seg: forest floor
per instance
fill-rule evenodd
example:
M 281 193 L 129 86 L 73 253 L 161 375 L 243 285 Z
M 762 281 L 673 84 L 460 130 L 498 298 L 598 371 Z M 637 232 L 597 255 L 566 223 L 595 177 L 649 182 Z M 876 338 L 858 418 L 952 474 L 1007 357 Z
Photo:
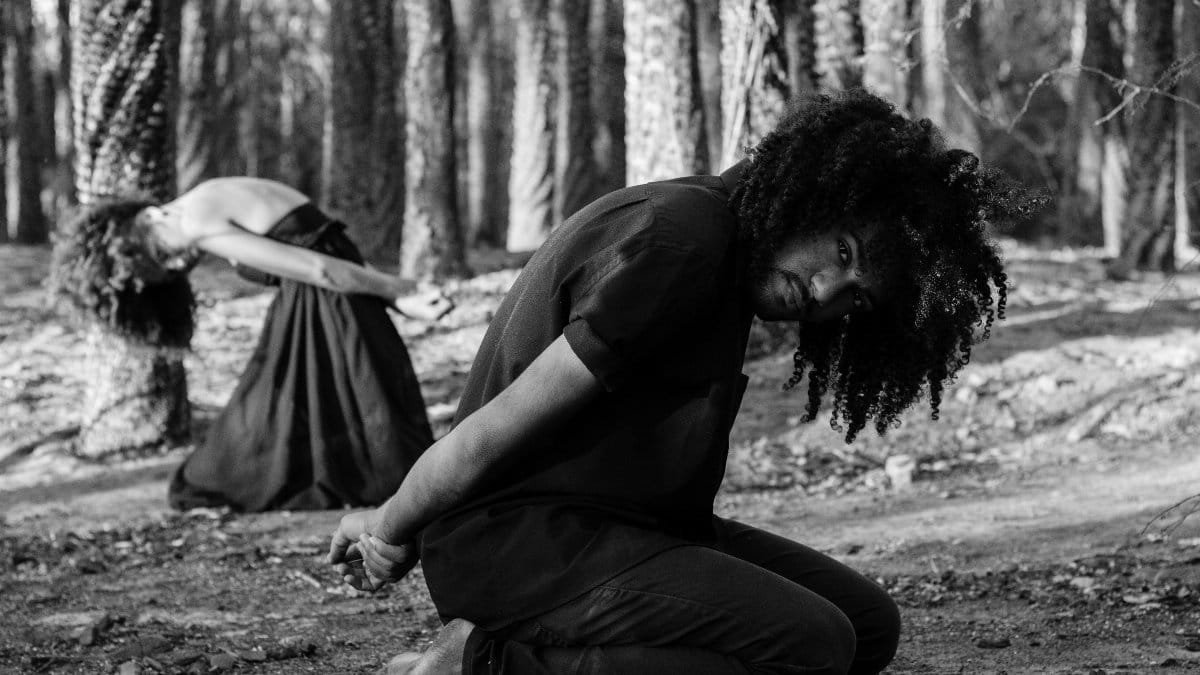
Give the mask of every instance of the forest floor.
M 1038 250 L 1005 242 L 1013 287 L 1008 315 L 947 392 L 939 422 L 917 409 L 883 440 L 870 432 L 848 447 L 823 417 L 812 424 L 799 423 L 800 395 L 779 392 L 791 366 L 778 334 L 757 328 L 746 372 L 752 377 L 737 426 L 718 512 L 775 531 L 826 551 L 879 580 L 901 604 L 905 631 L 891 673 L 1120 673 L 1200 671 L 1200 515 L 1185 519 L 1200 492 L 1200 367 L 1200 275 L 1190 273 L 1117 284 L 1105 281 L 1095 252 Z M 189 447 L 101 464 L 73 457 L 74 417 L 81 401 L 83 337 L 49 310 L 40 286 L 49 256 L 42 248 L 0 247 L 0 672 L 255 673 L 373 672 L 392 654 L 426 645 L 439 626 L 420 574 L 371 596 L 344 587 L 320 559 L 340 512 L 237 515 L 216 511 L 171 512 L 165 503 L 166 479 Z M 240 281 L 220 262 L 208 262 L 193 275 L 202 301 L 194 352 L 187 358 L 197 438 L 228 395 L 252 347 L 271 293 Z M 439 432 L 443 432 L 488 319 L 516 272 L 503 269 L 448 287 L 459 308 L 433 327 L 400 322 Z

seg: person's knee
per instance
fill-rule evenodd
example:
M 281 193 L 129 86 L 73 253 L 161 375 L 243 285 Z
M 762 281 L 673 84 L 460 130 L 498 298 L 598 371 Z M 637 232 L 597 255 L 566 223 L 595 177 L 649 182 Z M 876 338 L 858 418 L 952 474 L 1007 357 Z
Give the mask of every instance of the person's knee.
M 791 672 L 798 666 L 803 666 L 805 672 L 837 674 L 846 674 L 850 669 L 856 652 L 856 636 L 854 626 L 848 617 L 830 604 L 826 611 L 817 616 L 809 615 L 799 619 L 786 630 L 787 637 L 782 641 L 786 643 L 785 652 L 765 662 L 753 664 L 750 670 L 756 673 Z
M 899 608 L 891 597 L 880 587 L 869 605 L 855 617 L 856 648 L 853 666 L 849 672 L 856 675 L 880 672 L 892 661 L 897 651 L 901 629 L 901 620 Z

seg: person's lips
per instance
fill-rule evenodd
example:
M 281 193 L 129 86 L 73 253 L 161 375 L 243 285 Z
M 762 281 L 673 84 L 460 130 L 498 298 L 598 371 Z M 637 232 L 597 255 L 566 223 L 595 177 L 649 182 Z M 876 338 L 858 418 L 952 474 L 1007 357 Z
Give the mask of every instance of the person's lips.
M 803 285 L 798 278 L 791 275 L 785 274 L 784 277 L 788 291 L 787 298 L 788 303 L 792 310 L 797 313 L 798 318 L 802 318 L 805 311 L 807 297 Z

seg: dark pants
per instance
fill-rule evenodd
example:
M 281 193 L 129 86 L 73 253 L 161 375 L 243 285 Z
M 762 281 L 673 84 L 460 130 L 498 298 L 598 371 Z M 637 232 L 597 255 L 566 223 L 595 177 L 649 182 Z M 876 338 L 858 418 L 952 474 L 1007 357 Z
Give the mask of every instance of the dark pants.
M 808 547 L 736 522 L 723 520 L 717 525 L 722 531 L 716 548 L 689 546 L 666 550 L 560 607 L 494 634 L 476 629 L 468 639 L 464 656 L 464 673 L 683 673 L 690 675 L 713 673 L 875 673 L 883 669 L 895 655 L 900 627 L 898 608 L 882 588 L 850 568 Z

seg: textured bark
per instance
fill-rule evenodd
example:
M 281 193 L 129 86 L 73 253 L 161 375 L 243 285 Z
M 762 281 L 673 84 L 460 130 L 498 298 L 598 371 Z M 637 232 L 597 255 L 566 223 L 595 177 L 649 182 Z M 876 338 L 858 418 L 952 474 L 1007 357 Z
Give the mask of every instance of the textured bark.
M 48 240 L 46 219 L 40 201 L 42 185 L 41 170 L 44 137 L 39 109 L 39 98 L 34 77 L 34 39 L 33 12 L 30 0 L 7 0 L 10 22 L 8 34 L 11 76 L 15 106 L 13 118 L 13 136 L 9 140 L 10 145 L 15 143 L 16 175 L 16 221 L 13 228 L 15 240 L 22 243 L 42 243 Z
M 325 195 L 326 205 L 347 223 L 350 235 L 369 258 L 378 261 L 395 261 L 401 244 L 402 212 L 398 209 L 404 188 L 404 166 L 398 159 L 401 155 L 397 127 L 399 123 L 395 103 L 396 62 L 392 28 L 394 21 L 392 0 L 363 0 L 330 3 L 329 33 L 331 69 L 326 131 L 329 136 L 328 178 Z
M 1125 220 L 1127 227 L 1122 234 L 1120 257 L 1110 265 L 1109 273 L 1115 278 L 1127 277 L 1133 269 L 1169 270 L 1173 267 L 1171 229 L 1174 220 L 1173 207 L 1175 103 L 1163 95 L 1149 93 L 1138 108 L 1131 112 L 1128 122 L 1128 141 L 1130 161 L 1128 168 L 1129 211 Z M 1171 84 L 1161 80 L 1174 59 L 1174 4 L 1157 0 L 1136 0 L 1134 7 L 1134 28 L 1129 42 L 1128 79 L 1134 83 L 1171 88 Z
M 1094 123 L 1120 102 L 1115 90 L 1095 71 L 1107 73 L 1116 77 L 1123 73 L 1121 49 L 1115 41 L 1120 35 L 1120 21 L 1111 0 L 1076 0 L 1072 44 L 1072 65 L 1079 66 L 1065 128 L 1062 135 L 1063 177 L 1057 201 L 1060 237 L 1067 243 L 1098 244 L 1105 240 L 1102 213 L 1106 135 L 1121 135 L 1120 117 L 1099 127 Z M 1118 237 L 1113 239 L 1111 254 L 1115 255 L 1120 246 Z M 1115 164 L 1119 158 L 1115 157 L 1110 160 Z
M 57 162 L 55 168 L 56 180 L 55 193 L 58 200 L 57 208 L 59 212 L 74 205 L 75 198 L 73 169 L 74 163 L 74 148 L 70 83 L 72 52 L 70 0 L 57 0 L 56 7 L 58 26 L 57 38 L 60 57 L 56 74 L 56 81 L 54 121 Z
M 709 166 L 699 75 L 695 25 L 695 0 L 661 3 L 650 0 L 625 0 L 626 88 L 626 183 L 632 184 L 706 172 Z
M 407 30 L 407 60 L 404 77 L 406 96 L 405 205 L 400 270 L 402 276 L 418 279 L 440 278 L 466 275 L 464 250 L 457 209 L 457 175 L 455 159 L 453 54 L 454 26 L 449 4 L 440 0 L 405 0 L 404 7 Z
M 466 34 L 462 43 L 466 51 L 465 104 L 467 114 L 466 221 L 465 241 L 469 245 L 484 243 L 495 246 L 501 244 L 507 195 L 502 178 L 502 127 L 509 119 L 500 115 L 500 81 L 496 62 L 498 53 L 493 22 L 493 2 L 487 2 L 464 14 Z
M 285 37 L 279 29 L 280 14 L 287 12 L 287 8 L 260 0 L 251 0 L 243 20 L 247 28 L 238 34 L 241 52 L 237 61 L 246 69 L 237 75 L 241 84 L 237 110 L 239 119 L 238 136 L 239 153 L 245 162 L 244 174 L 273 179 L 279 178 L 283 148 L 279 123 Z
M 864 40 L 863 85 L 875 93 L 892 102 L 901 110 L 907 110 L 910 104 L 908 97 L 907 75 L 910 65 L 907 53 L 907 41 L 905 36 L 909 21 L 906 0 L 861 0 L 861 18 Z
M 816 0 L 814 7 L 815 49 L 820 86 L 827 89 L 844 89 L 860 85 L 862 81 L 861 58 L 863 51 L 863 39 L 862 26 L 859 19 L 859 0 Z
M 593 0 L 593 51 L 595 55 L 593 98 L 597 122 L 594 146 L 599 185 L 598 191 L 602 193 L 625 186 L 626 168 L 625 136 L 626 132 L 623 0 Z
M 551 26 L 557 59 L 555 69 L 556 90 L 558 94 L 556 104 L 553 206 L 554 226 L 559 225 L 594 197 L 596 184 L 592 152 L 594 132 L 591 104 L 591 64 L 588 36 L 590 13 L 589 3 L 576 0 L 551 0 Z
M 515 77 L 513 116 L 513 146 L 510 166 L 507 250 L 517 252 L 534 250 L 543 242 L 553 226 L 554 148 L 554 115 L 557 95 L 553 73 L 554 56 L 549 20 L 549 0 L 520 0 L 517 7 Z
M 921 114 L 939 125 L 944 125 L 948 117 L 947 109 L 948 103 L 947 59 L 945 33 L 946 0 L 920 0 L 921 15 L 920 20 L 921 90 Z
M 795 0 L 785 4 L 784 29 L 785 41 L 788 57 L 787 69 L 789 77 L 790 89 L 793 97 L 817 89 L 819 80 L 817 69 L 814 0 Z
M 697 14 L 696 25 L 698 62 L 700 71 L 700 81 L 708 156 L 712 160 L 710 171 L 719 171 L 723 169 L 722 158 L 723 127 L 722 110 L 722 47 L 721 0 L 697 0 L 696 7 Z
M 177 3 L 162 1 L 78 0 L 75 6 L 79 22 L 73 29 L 72 96 L 73 101 L 77 196 L 83 205 L 109 196 L 140 193 L 165 201 L 174 191 L 173 106 L 179 19 Z M 191 432 L 185 373 L 181 357 L 132 346 L 95 325 L 88 337 L 90 369 L 83 401 L 79 452 L 95 457 L 143 447 L 185 441 Z
M 178 147 L 176 161 L 177 183 L 179 191 L 186 191 L 204 179 L 218 174 L 215 157 L 218 150 L 214 145 L 214 127 L 221 123 L 216 72 L 217 29 L 216 18 L 217 9 L 211 0 L 185 0 L 182 5 L 182 23 L 180 57 L 180 100 L 177 128 Z
M 217 175 L 238 175 L 246 173 L 244 163 L 238 151 L 238 124 L 230 122 L 237 120 L 245 97 L 240 90 L 239 79 L 244 75 L 246 59 L 239 56 L 239 38 L 243 22 L 242 0 L 218 0 L 219 9 L 216 19 L 217 25 L 215 51 L 215 79 L 219 84 L 217 95 L 217 117 L 224 122 L 210 130 L 213 135 L 212 143 L 215 147 L 223 149 L 216 157 Z
M 1197 246 L 1200 242 L 1200 111 L 1181 102 L 1177 103 L 1175 204 L 1175 238 L 1174 247 L 1176 263 L 1181 269 L 1195 269 L 1199 263 Z M 1177 4 L 1177 52 L 1181 58 L 1192 58 L 1190 70 L 1184 74 L 1179 83 L 1178 95 L 1185 100 L 1200 104 L 1200 6 L 1193 2 L 1184 1 Z
M 10 118 L 8 110 L 6 85 L 7 65 L 5 55 L 5 47 L 8 41 L 8 34 L 10 21 L 8 8 L 8 4 L 0 4 L 0 244 L 9 241 L 7 208 L 7 193 L 5 176 L 7 175 L 7 142 L 10 134 L 9 130 Z
M 722 111 L 723 129 L 722 152 L 719 167 L 729 167 L 742 158 L 746 149 L 754 144 L 773 128 L 784 111 L 790 94 L 790 80 L 787 72 L 788 58 L 785 42 L 785 3 L 780 0 L 721 0 L 722 50 Z
M 979 17 L 981 6 L 978 0 L 959 0 L 949 9 L 954 13 L 947 17 L 948 23 L 945 29 L 947 52 L 953 55 L 947 65 L 949 77 L 948 108 L 945 132 L 952 144 L 979 153 L 981 149 L 983 128 L 981 119 L 975 108 L 988 94 L 984 84 L 986 76 L 982 69 L 982 46 Z

